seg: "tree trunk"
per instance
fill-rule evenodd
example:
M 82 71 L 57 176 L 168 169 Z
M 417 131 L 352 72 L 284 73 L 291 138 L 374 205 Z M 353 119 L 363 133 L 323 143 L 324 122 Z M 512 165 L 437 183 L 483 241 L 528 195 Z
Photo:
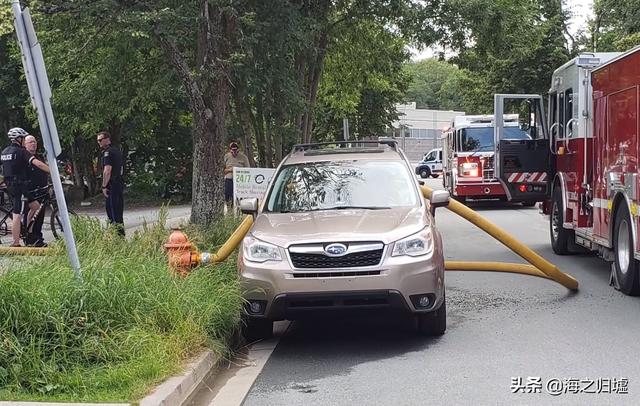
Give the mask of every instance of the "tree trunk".
M 256 164 L 254 156 L 251 120 L 247 101 L 237 83 L 233 90 L 234 103 L 237 117 L 243 132 L 245 149 L 251 167 L 256 167 Z
M 285 124 L 284 113 L 279 107 L 275 113 L 275 125 L 276 133 L 274 134 L 275 164 L 278 165 L 282 161 L 283 155 L 283 144 L 285 131 L 284 124 Z
M 194 122 L 193 137 L 193 171 L 192 194 L 192 206 L 191 219 L 193 223 L 206 225 L 214 221 L 223 211 L 223 151 L 222 139 L 224 135 L 224 117 L 226 113 L 226 106 L 221 108 L 218 105 L 218 110 L 214 112 L 207 107 L 207 114 L 199 114 Z M 225 97 L 222 93 L 219 97 Z
M 230 7 L 218 7 L 207 0 L 200 0 L 200 23 L 198 27 L 196 57 L 196 74 L 192 75 L 191 70 L 182 54 L 173 40 L 165 36 L 161 26 L 155 26 L 154 33 L 187 92 L 193 117 L 193 170 L 191 222 L 204 225 L 212 223 L 223 211 L 224 202 L 223 187 L 223 142 L 226 131 L 225 122 L 230 95 L 229 75 L 230 68 L 227 62 L 231 51 L 231 41 L 236 31 L 236 11 Z
M 315 111 L 315 106 L 317 98 L 318 89 L 328 45 L 328 34 L 325 30 L 321 35 L 318 45 L 317 55 L 312 66 L 312 70 L 310 75 L 309 90 L 307 102 L 307 112 L 305 115 L 303 133 L 303 138 L 306 143 L 310 143 L 312 139 L 313 122 Z
M 261 162 L 264 166 L 269 168 L 273 167 L 271 145 L 268 134 L 268 123 L 266 123 L 261 95 L 256 95 L 256 105 L 255 128 L 257 129 L 256 136 L 260 138 L 258 145 L 258 147 L 262 155 Z

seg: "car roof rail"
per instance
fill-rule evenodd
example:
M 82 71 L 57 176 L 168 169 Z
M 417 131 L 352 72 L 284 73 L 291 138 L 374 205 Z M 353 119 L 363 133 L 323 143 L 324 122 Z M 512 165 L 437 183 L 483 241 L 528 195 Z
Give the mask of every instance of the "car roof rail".
M 397 142 L 396 140 L 356 140 L 350 141 L 340 141 L 324 142 L 314 143 L 298 144 L 294 145 L 291 152 L 306 151 L 312 149 L 318 149 L 324 147 L 330 146 L 334 146 L 337 148 L 355 148 L 363 146 L 363 144 L 376 145 L 384 145 L 388 146 L 395 151 L 398 151 Z

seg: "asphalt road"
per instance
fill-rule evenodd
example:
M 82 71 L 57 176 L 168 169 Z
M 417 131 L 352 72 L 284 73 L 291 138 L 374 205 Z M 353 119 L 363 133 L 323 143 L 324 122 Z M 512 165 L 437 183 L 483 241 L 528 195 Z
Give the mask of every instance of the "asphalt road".
M 580 292 L 572 293 L 554 282 L 534 277 L 494 273 L 448 272 L 446 276 L 448 327 L 446 334 L 439 338 L 419 338 L 397 317 L 375 315 L 367 318 L 343 318 L 293 322 L 285 333 L 245 399 L 245 406 L 261 405 L 513 405 L 542 404 L 557 405 L 640 405 L 640 298 L 627 297 L 608 286 L 609 264 L 590 255 L 558 257 L 550 249 L 547 219 L 539 214 L 537 209 L 495 204 L 482 204 L 471 206 L 579 280 Z M 446 259 L 522 262 L 515 254 L 467 222 L 444 209 L 439 209 L 436 220 L 444 239 Z M 432 187 L 441 185 L 440 179 L 431 179 L 426 182 Z

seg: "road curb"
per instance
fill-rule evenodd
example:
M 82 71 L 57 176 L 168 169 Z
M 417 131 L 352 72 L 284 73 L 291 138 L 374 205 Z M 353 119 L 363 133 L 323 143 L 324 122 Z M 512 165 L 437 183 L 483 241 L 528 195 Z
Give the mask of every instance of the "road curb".
M 192 362 L 188 365 L 185 371 L 182 375 L 170 377 L 154 389 L 152 393 L 144 398 L 139 402 L 139 406 L 180 406 L 190 397 L 219 361 L 220 357 L 209 350 L 206 350 Z
M 142 399 L 138 404 L 140 406 L 181 406 L 194 392 L 206 377 L 210 374 L 221 358 L 210 350 L 206 350 L 187 366 L 181 375 L 171 377 L 167 379 L 162 383 L 154 388 L 152 393 Z M 127 403 L 68 403 L 46 402 L 32 402 L 0 401 L 0 406 L 131 406 Z

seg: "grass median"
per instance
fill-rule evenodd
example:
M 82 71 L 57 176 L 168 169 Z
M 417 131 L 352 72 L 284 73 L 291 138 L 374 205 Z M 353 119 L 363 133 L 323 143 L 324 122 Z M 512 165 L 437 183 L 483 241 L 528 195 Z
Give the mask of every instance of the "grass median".
M 167 259 L 162 246 L 168 234 L 163 225 L 148 227 L 128 241 L 119 238 L 112 229 L 104 229 L 97 220 L 81 219 L 73 224 L 82 266 L 82 281 L 75 280 L 62 244 L 54 246 L 55 255 L 12 262 L 11 270 L 0 276 L 0 400 L 28 400 L 106 402 L 130 402 L 142 398 L 153 386 L 182 369 L 187 361 L 207 347 L 219 353 L 226 353 L 232 335 L 239 324 L 242 301 L 234 256 L 224 263 L 200 268 L 185 278 L 173 277 L 167 266 Z M 207 230 L 190 227 L 190 232 L 207 250 L 221 244 L 240 221 L 236 217 L 226 217 Z

